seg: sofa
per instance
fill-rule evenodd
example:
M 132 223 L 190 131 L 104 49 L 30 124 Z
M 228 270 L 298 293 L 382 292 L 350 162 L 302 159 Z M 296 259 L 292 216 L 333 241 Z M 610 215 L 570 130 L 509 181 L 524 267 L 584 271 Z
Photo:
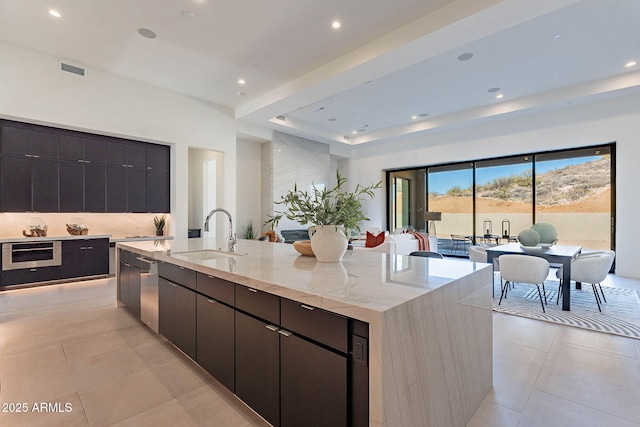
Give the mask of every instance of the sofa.
M 366 237 L 351 242 L 353 249 L 357 251 L 364 251 L 393 254 L 398 255 L 408 255 L 412 252 L 419 250 L 419 243 L 416 237 L 412 234 L 399 233 L 401 234 L 387 234 L 383 243 L 374 247 L 365 247 Z M 432 251 L 437 251 L 437 240 L 434 236 L 429 238 L 431 252 Z

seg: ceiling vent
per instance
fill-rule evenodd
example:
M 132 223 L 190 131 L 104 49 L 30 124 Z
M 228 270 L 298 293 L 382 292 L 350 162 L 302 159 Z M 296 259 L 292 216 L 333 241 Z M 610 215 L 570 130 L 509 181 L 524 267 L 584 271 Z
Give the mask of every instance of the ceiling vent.
M 62 62 L 60 64 L 60 68 L 63 72 L 64 71 L 82 76 L 85 76 L 85 69 L 80 67 L 75 66 Z

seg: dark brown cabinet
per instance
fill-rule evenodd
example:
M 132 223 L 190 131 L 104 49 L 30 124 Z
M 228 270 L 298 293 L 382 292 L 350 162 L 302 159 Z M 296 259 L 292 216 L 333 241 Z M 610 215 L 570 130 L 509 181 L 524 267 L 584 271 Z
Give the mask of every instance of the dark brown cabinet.
M 270 423 L 275 426 L 280 426 L 280 355 L 278 326 L 237 311 L 235 315 L 236 329 L 236 395 Z
M 280 365 L 281 427 L 312 426 L 348 426 L 347 409 L 348 402 L 347 365 L 347 355 L 337 353 L 292 334 L 282 331 L 280 339 Z
M 51 267 L 47 267 L 13 270 L 3 271 L 0 277 L 0 286 L 8 286 L 22 284 L 43 282 L 59 280 L 61 273 L 61 266 L 53 266 Z
M 15 122 L 0 119 L 0 212 L 107 212 L 111 213 L 128 212 L 144 213 L 148 212 L 161 213 L 170 211 L 170 147 L 161 145 L 139 142 Z
M 87 277 L 101 275 L 107 275 L 109 272 L 109 239 L 106 238 L 102 239 L 89 239 L 67 240 L 62 241 L 62 278 Z
M 196 292 L 160 277 L 158 281 L 159 315 L 159 333 L 166 338 L 194 360 L 196 359 Z
M 197 335 L 196 344 L 196 362 L 231 391 L 235 391 L 235 332 L 234 309 L 212 298 L 202 295 L 197 295 L 196 311 L 197 315 L 196 326 Z

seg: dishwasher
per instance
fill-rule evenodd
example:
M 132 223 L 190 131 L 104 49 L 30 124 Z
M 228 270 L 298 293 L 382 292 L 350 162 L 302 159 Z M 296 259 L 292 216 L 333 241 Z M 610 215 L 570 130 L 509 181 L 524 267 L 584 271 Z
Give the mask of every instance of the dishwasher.
M 136 259 L 141 261 L 140 268 L 141 266 L 140 280 L 141 278 L 140 291 L 141 321 L 157 333 L 158 333 L 159 312 L 158 287 L 158 267 L 156 261 L 140 256 Z M 144 264 L 148 265 L 148 268 L 145 268 Z

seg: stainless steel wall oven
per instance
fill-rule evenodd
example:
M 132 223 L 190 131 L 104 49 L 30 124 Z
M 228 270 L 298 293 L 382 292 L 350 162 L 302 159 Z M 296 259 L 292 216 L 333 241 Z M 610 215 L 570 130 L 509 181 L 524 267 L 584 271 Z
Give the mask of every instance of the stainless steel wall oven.
M 60 266 L 62 261 L 61 241 L 46 241 L 42 242 L 6 243 L 2 243 L 2 271 L 21 269 L 27 269 L 54 266 Z

